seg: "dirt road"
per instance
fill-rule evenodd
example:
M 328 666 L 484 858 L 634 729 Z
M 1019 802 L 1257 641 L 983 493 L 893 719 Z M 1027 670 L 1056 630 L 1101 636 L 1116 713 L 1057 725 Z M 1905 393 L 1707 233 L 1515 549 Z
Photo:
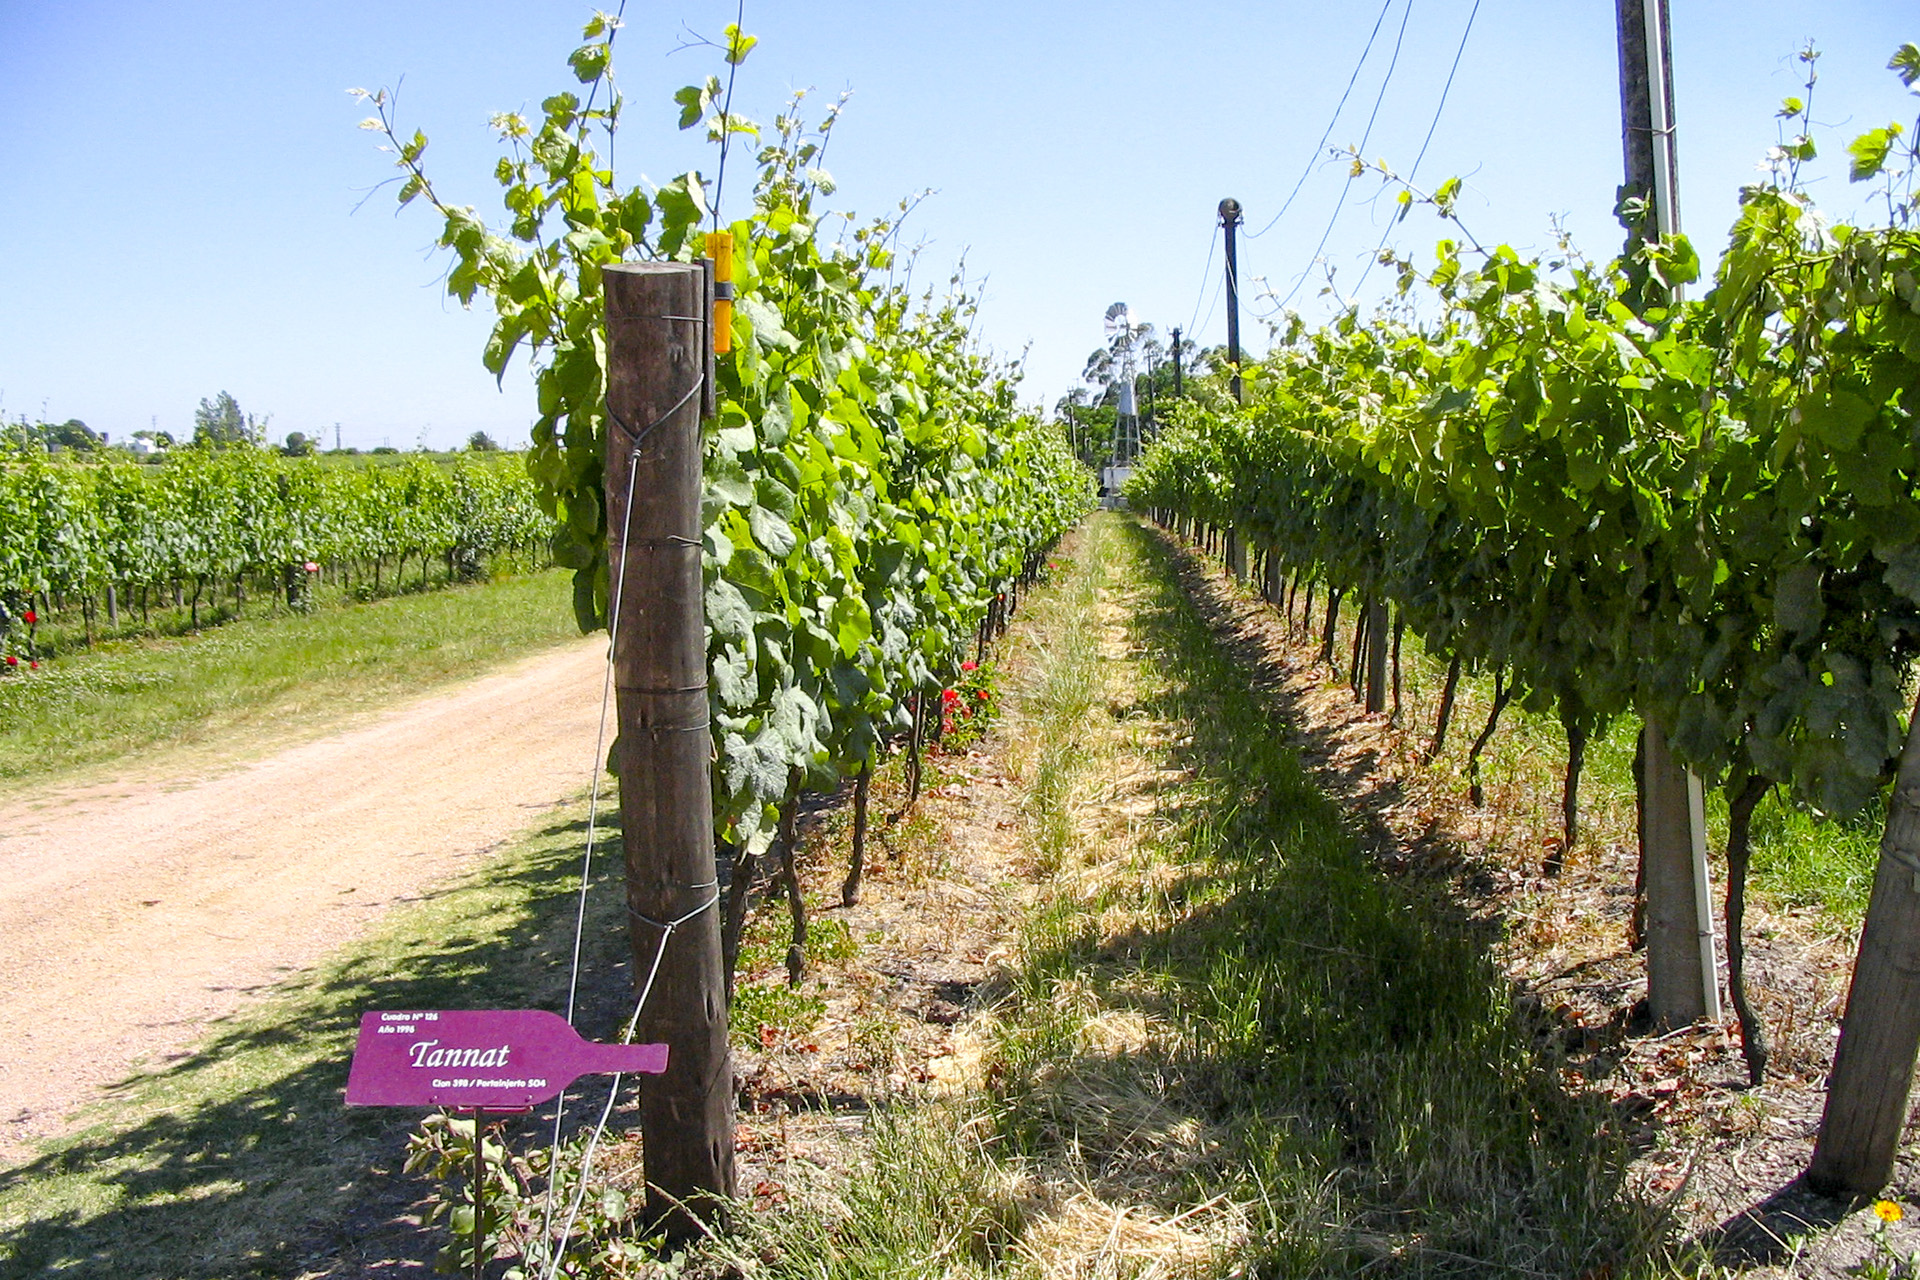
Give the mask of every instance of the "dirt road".
M 399 707 L 372 722 L 217 773 L 31 795 L 0 806 L 0 1149 L 0 1164 L 23 1157 L 27 1141 L 57 1133 L 73 1110 L 137 1068 L 159 1066 L 187 1051 L 206 1026 L 282 976 L 314 962 L 388 907 L 465 868 L 589 781 L 605 657 L 605 637 L 566 647 Z

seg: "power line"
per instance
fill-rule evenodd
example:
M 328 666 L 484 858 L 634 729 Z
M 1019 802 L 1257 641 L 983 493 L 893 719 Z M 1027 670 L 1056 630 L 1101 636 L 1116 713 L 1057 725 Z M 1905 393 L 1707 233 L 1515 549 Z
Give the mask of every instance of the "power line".
M 1260 231 L 1249 233 L 1247 239 L 1257 238 L 1273 228 L 1290 207 L 1323 154 L 1328 139 L 1342 112 L 1359 74 L 1368 58 L 1393 0 L 1384 1 L 1365 46 L 1323 134 L 1311 153 L 1301 174 L 1280 210 Z
M 1480 0 L 1475 0 L 1471 10 L 1431 122 L 1419 151 L 1406 179 L 1407 185 L 1411 186 L 1431 142 L 1445 106 L 1480 6 Z M 1373 254 L 1369 257 L 1355 288 L 1356 292 L 1365 281 L 1376 263 L 1398 218 L 1390 219 Z
M 1388 86 L 1396 69 L 1411 11 L 1412 0 L 1407 0 L 1397 35 L 1392 57 L 1383 79 L 1365 130 L 1355 152 L 1364 153 Z M 1308 263 L 1286 296 L 1279 302 L 1279 309 L 1284 309 L 1292 300 L 1318 260 L 1344 207 L 1345 200 L 1356 174 L 1350 169 L 1333 212 Z
M 1194 323 L 1198 320 L 1200 307 L 1206 298 L 1207 284 L 1211 276 L 1211 263 L 1215 247 L 1219 241 L 1219 225 L 1216 219 L 1210 242 L 1205 266 L 1203 267 L 1202 280 L 1188 328 L 1189 333 L 1195 332 Z
M 1212 302 L 1209 304 L 1205 320 L 1201 328 L 1210 323 L 1217 308 L 1220 297 L 1224 287 L 1224 274 L 1215 284 Z

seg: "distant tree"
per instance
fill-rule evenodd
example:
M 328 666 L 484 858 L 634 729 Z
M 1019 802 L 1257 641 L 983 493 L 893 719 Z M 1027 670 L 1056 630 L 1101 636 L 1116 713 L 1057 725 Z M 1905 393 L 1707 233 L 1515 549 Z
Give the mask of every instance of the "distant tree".
M 242 443 L 256 443 L 262 440 L 267 420 L 243 413 L 235 398 L 223 389 L 212 402 L 202 399 L 195 413 L 194 444 L 218 447 Z
M 155 448 L 164 449 L 174 447 L 175 441 L 170 432 L 162 430 L 142 430 L 134 431 L 132 439 L 149 441 Z
M 90 452 L 105 445 L 105 436 L 94 432 L 81 420 L 71 419 L 59 425 L 45 424 L 41 429 L 48 445 L 80 452 Z
M 471 452 L 488 452 L 499 451 L 500 446 L 489 434 L 483 431 L 476 431 L 469 438 L 467 442 L 467 449 Z
M 1056 403 L 1054 411 L 1056 418 L 1066 426 L 1072 448 L 1083 463 L 1090 467 L 1100 466 L 1108 456 L 1116 418 L 1115 395 L 1110 387 L 1096 398 L 1083 388 L 1075 388 Z
M 371 448 L 370 453 L 374 455 L 396 455 L 401 451 L 397 448 L 392 446 L 384 445 Z
M 318 448 L 317 440 L 298 431 L 288 433 L 280 452 L 287 457 L 303 457 L 315 454 Z

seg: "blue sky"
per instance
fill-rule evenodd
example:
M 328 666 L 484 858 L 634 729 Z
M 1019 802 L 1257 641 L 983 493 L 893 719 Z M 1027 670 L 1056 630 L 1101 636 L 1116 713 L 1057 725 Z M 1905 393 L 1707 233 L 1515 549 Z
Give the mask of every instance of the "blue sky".
M 277 3 L 0 0 L 0 162 L 9 197 L 0 207 L 0 415 L 82 419 L 118 438 L 147 425 L 185 431 L 198 401 L 226 388 L 281 435 L 294 429 L 363 446 L 455 445 L 474 429 L 524 441 L 533 409 L 524 369 L 497 388 L 478 360 L 489 319 L 442 298 L 435 221 L 423 208 L 394 214 L 389 191 L 357 204 L 388 174 L 347 88 L 401 85 L 399 117 L 433 139 L 426 160 L 444 196 L 496 210 L 490 113 L 527 107 L 572 82 L 564 63 L 591 6 L 542 0 L 283 0 Z M 961 254 L 986 291 L 980 336 L 1005 354 L 1027 353 L 1026 400 L 1051 402 L 1074 383 L 1110 302 L 1127 301 L 1137 319 L 1223 341 L 1214 208 L 1231 194 L 1260 232 L 1306 174 L 1287 215 L 1242 248 L 1248 312 L 1271 310 L 1259 280 L 1284 293 L 1308 270 L 1346 179 L 1344 165 L 1313 154 L 1381 10 L 1379 0 L 1329 4 L 779 4 L 748 1 L 744 26 L 762 39 L 741 74 L 737 107 L 765 121 L 795 88 L 854 93 L 829 154 L 839 207 L 872 216 L 929 187 L 906 238 L 924 242 L 920 280 L 941 281 Z M 1618 242 L 1609 211 L 1621 170 L 1612 5 L 1600 0 L 1483 0 L 1419 180 L 1466 179 L 1461 212 L 1480 241 L 1546 248 L 1558 216 L 1589 256 L 1608 257 Z M 1711 258 L 1774 131 L 1778 99 L 1800 89 L 1795 51 L 1810 38 L 1822 49 L 1814 193 L 1838 215 L 1865 201 L 1844 179 L 1844 144 L 1856 132 L 1920 110 L 1883 66 L 1900 41 L 1920 38 L 1920 2 L 1674 0 L 1674 49 L 1684 225 Z M 1394 0 L 1328 145 L 1357 143 L 1380 96 L 1366 152 L 1405 172 L 1429 127 L 1473 0 Z M 617 59 L 628 108 L 618 155 L 622 182 L 661 181 L 713 160 L 696 136 L 675 131 L 671 92 L 717 69 L 711 50 L 677 50 L 688 30 L 717 36 L 733 4 L 630 5 Z M 1354 184 L 1322 254 L 1345 288 L 1380 236 L 1390 205 L 1366 179 Z M 1422 254 L 1443 229 L 1416 215 L 1392 239 Z M 1326 313 L 1315 270 L 1293 301 L 1310 319 Z M 1264 330 L 1249 314 L 1243 333 L 1257 349 Z M 1398 62 L 1381 85 L 1404 16 Z

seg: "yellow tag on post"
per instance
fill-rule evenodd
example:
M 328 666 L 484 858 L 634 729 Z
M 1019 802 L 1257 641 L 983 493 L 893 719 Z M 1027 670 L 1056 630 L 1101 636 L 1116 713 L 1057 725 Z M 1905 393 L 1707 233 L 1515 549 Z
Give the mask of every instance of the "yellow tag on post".
M 713 350 L 716 355 L 729 354 L 731 347 L 731 326 L 733 314 L 733 240 L 731 232 L 718 231 L 707 234 L 706 242 L 707 256 L 714 260 L 715 298 L 713 312 Z

